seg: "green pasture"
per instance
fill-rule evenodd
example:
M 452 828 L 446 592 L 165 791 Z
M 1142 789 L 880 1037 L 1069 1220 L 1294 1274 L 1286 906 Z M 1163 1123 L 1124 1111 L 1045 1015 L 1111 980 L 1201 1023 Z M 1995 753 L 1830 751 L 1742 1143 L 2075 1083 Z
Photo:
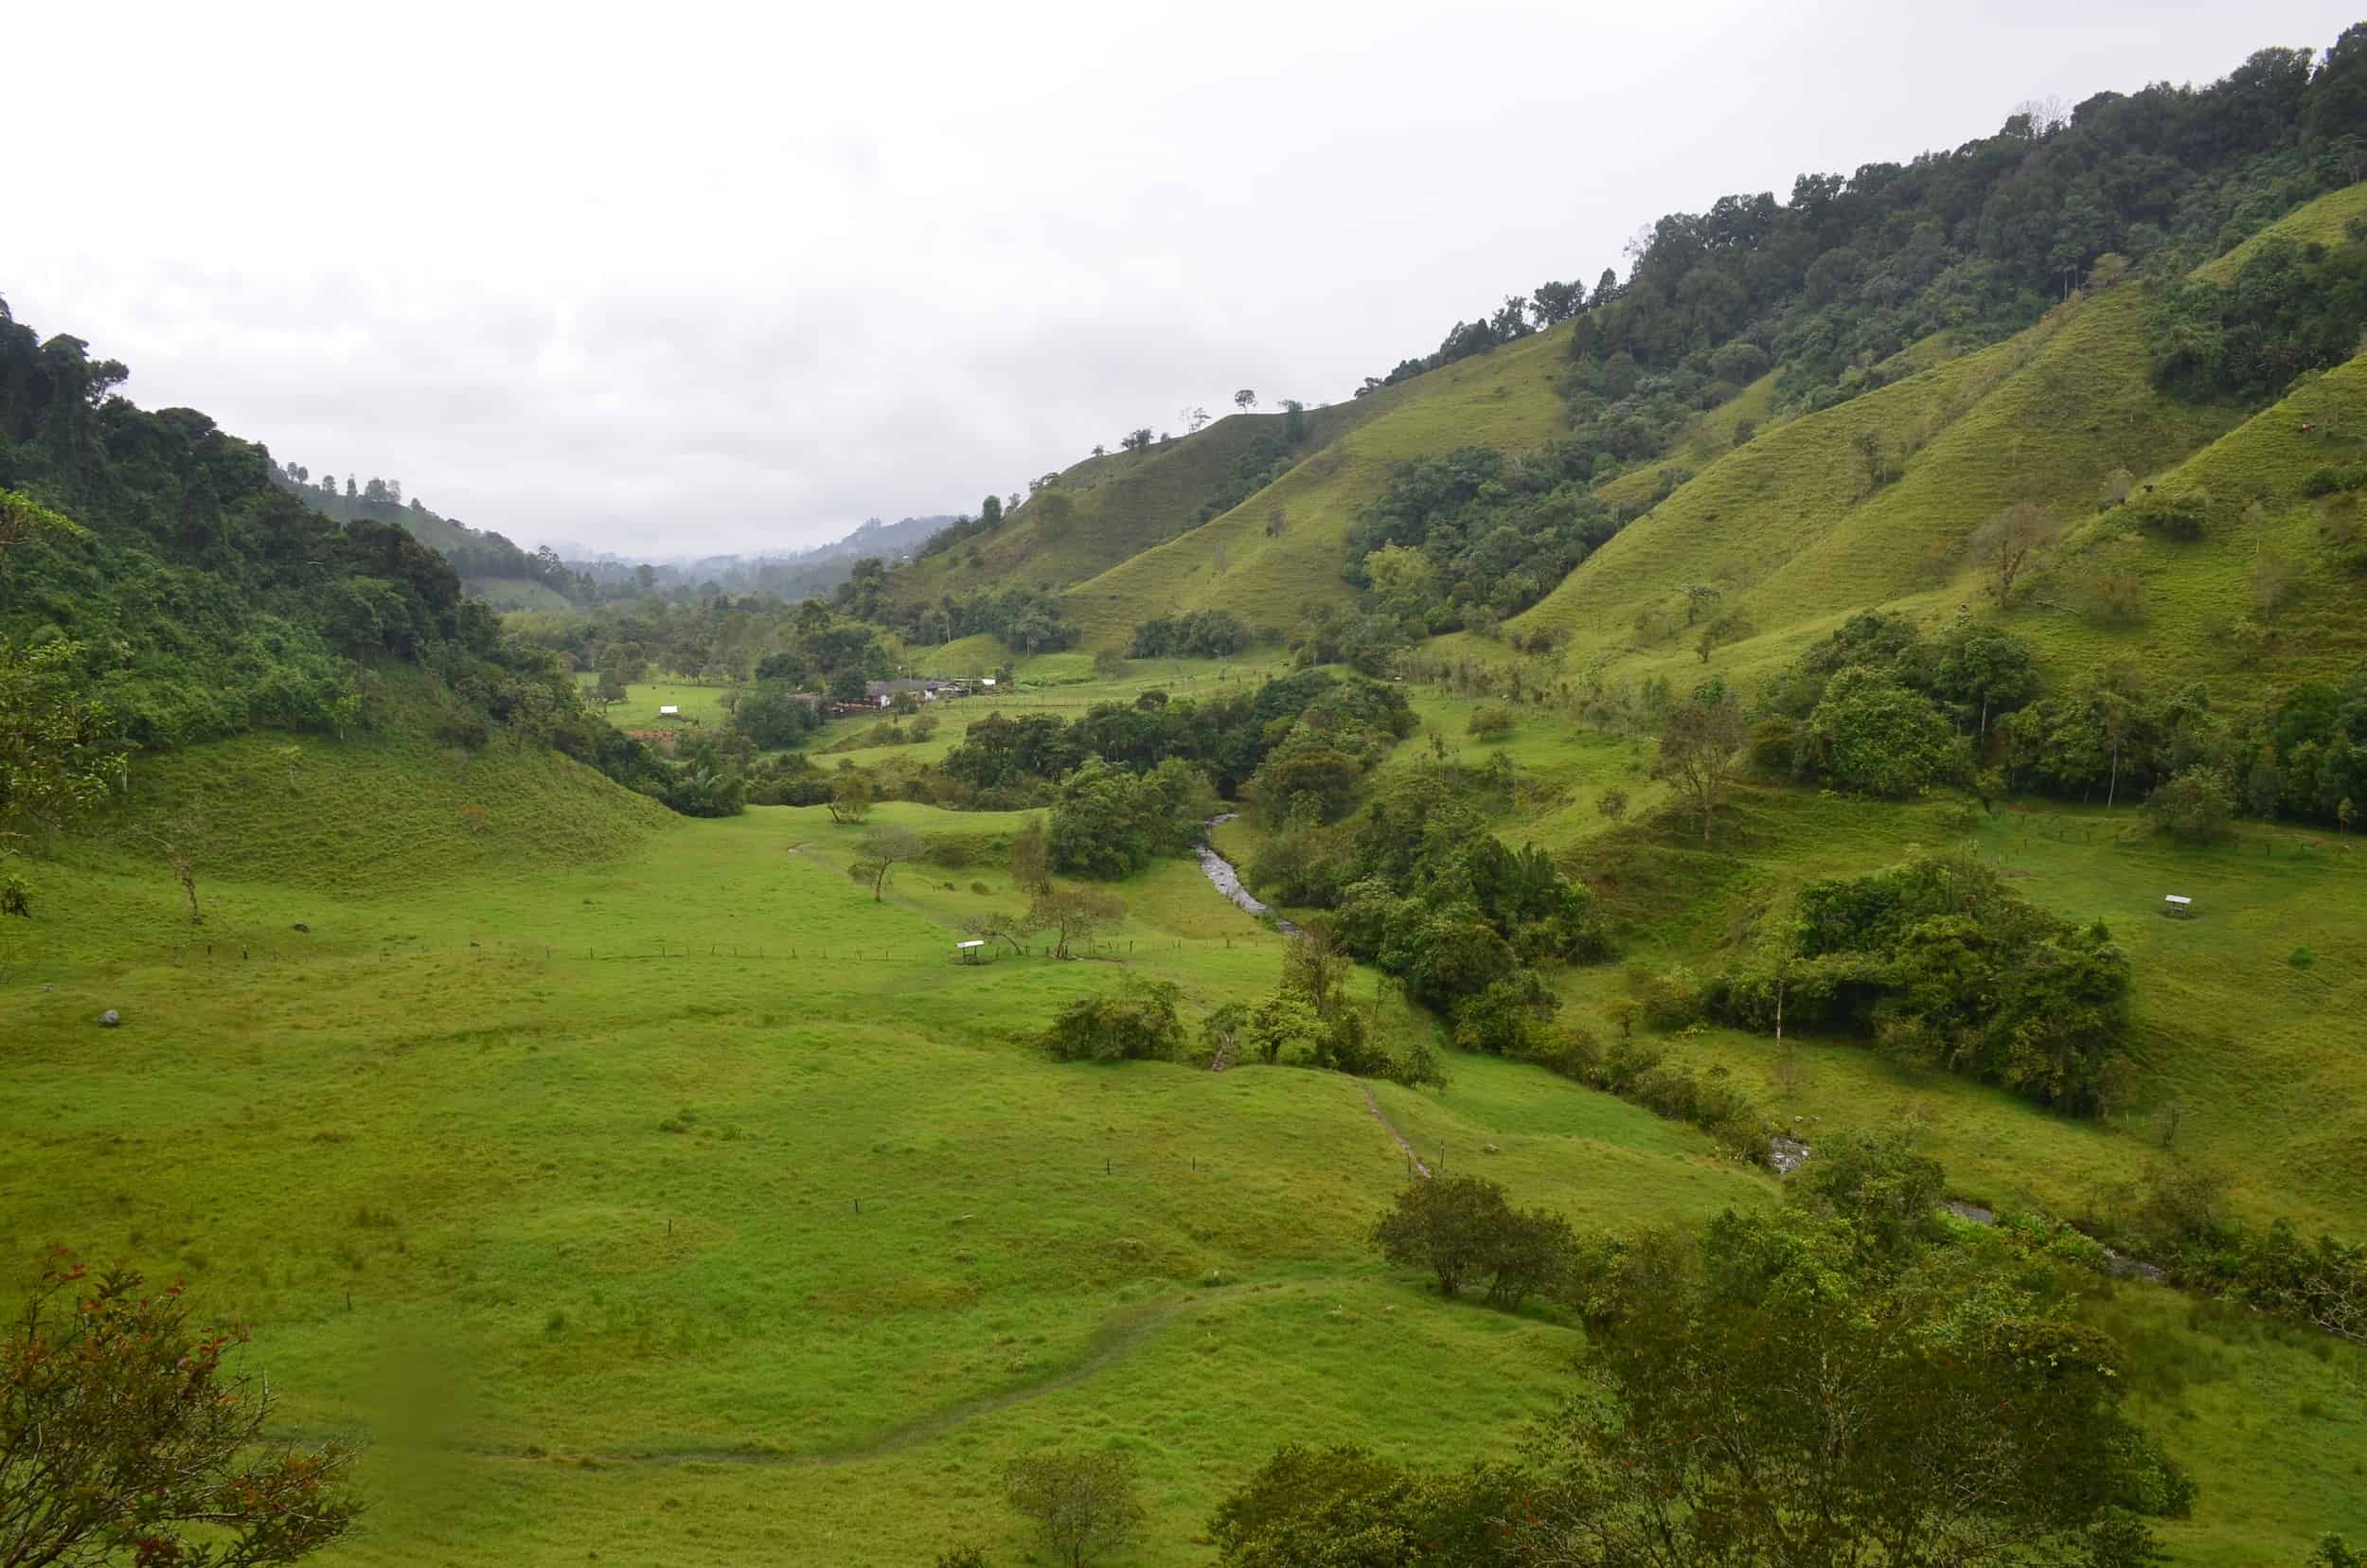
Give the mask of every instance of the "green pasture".
M 1020 1538 L 991 1497 L 999 1461 L 1052 1440 L 1126 1443 L 1141 1452 L 1157 1525 L 1138 1562 L 1202 1561 L 1191 1539 L 1216 1497 L 1282 1436 L 1349 1432 L 1412 1454 L 1478 1455 L 1549 1401 L 1570 1329 L 1436 1302 L 1369 1258 L 1362 1235 L 1403 1172 L 1402 1155 L 1352 1080 L 1293 1070 L 1055 1066 L 1028 1039 L 1059 1005 L 1133 971 L 1178 982 L 1192 1014 L 1272 985 L 1285 940 L 1221 901 L 1184 861 L 1123 884 L 1128 915 L 1085 961 L 953 962 L 960 916 L 1020 902 L 1000 863 L 900 868 L 881 902 L 845 874 L 862 833 L 814 808 L 697 823 L 654 816 L 594 777 L 549 780 L 523 758 L 473 758 L 487 827 L 388 805 L 376 779 L 461 763 L 360 740 L 323 755 L 290 787 L 267 745 L 206 749 L 134 775 L 159 820 L 195 785 L 311 826 L 249 864 L 245 816 L 229 817 L 197 865 L 206 924 L 190 927 L 176 886 L 117 829 L 38 868 L 39 915 L 0 948 L 9 1091 L 0 1105 L 0 1238 L 22 1264 L 58 1243 L 189 1281 L 209 1310 L 250 1323 L 294 1434 L 357 1427 L 372 1434 L 373 1528 L 343 1557 L 354 1561 L 608 1560 L 909 1562 L 965 1540 L 1015 1559 Z M 1474 1062 L 1443 1096 L 1379 1090 L 1393 1118 L 1587 1222 L 1633 1223 L 1767 1200 L 1773 1184 L 1721 1158 L 1697 1134 L 1524 1068 Z M 989 841 L 1020 818 L 888 805 L 874 819 Z M 596 844 L 555 828 L 568 799 L 616 825 Z M 379 816 L 414 857 L 405 877 L 364 832 Z
M 642 730 L 678 726 L 690 733 L 721 727 L 730 717 L 722 703 L 727 686 L 675 680 L 630 684 L 626 688 L 627 696 L 606 711 L 609 721 L 622 730 Z M 667 704 L 680 708 L 679 720 L 660 717 L 660 709 Z M 578 682 L 588 687 L 597 680 L 594 672 L 578 672 Z

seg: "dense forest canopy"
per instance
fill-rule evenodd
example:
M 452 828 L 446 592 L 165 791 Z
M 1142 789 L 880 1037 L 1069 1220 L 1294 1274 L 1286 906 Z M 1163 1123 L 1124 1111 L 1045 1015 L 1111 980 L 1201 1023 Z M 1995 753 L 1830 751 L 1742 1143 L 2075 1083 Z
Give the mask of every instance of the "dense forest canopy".
M 382 671 L 401 668 L 427 675 L 444 733 L 476 745 L 498 724 L 636 780 L 651 766 L 637 747 L 582 712 L 568 672 L 542 652 L 506 636 L 487 607 L 465 599 L 455 567 L 397 524 L 360 516 L 336 523 L 304 501 L 263 447 L 230 436 L 195 409 L 143 410 L 116 392 L 129 372 L 70 334 L 42 338 L 0 303 L 0 490 L 19 491 L 80 526 L 42 531 L 8 551 L 9 592 L 0 601 L 0 644 L 70 650 L 62 662 L 80 687 L 101 700 L 122 742 L 153 749 L 264 729 L 338 728 L 367 722 Z
M 1770 192 L 1726 195 L 1701 212 L 1663 215 L 1629 249 L 1627 278 L 1607 268 L 1594 285 L 1551 281 L 1449 331 L 1439 349 L 1366 382 L 1362 393 L 1565 321 L 1572 321 L 1570 406 L 1581 427 L 1620 403 L 1647 429 L 1686 408 L 1715 404 L 1757 372 L 1741 355 L 1718 361 L 1721 347 L 1739 342 L 1764 351 L 1787 403 L 1827 407 L 1881 383 L 1881 364 L 1921 337 L 1949 330 L 1987 342 L 2016 332 L 2102 265 L 2172 277 L 2222 252 L 2303 201 L 2367 175 L 2367 25 L 2350 27 L 2315 64 L 2309 49 L 2266 48 L 2205 88 L 2156 82 L 2134 93 L 2102 92 L 2070 109 L 2025 106 L 1992 135 L 1900 163 L 1868 163 L 1851 173 L 1803 173 L 1784 202 Z

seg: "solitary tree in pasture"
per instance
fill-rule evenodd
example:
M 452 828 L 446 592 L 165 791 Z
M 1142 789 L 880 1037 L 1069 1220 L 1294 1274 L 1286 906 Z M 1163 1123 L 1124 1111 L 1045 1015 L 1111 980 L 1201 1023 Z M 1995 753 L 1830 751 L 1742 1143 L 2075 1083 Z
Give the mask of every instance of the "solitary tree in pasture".
M 1048 836 L 1041 817 L 1030 817 L 1012 836 L 1009 853 L 1011 875 L 1020 888 L 1032 894 L 1047 891 L 1051 885 L 1051 864 Z
M 357 1450 L 338 1439 L 305 1448 L 276 1437 L 276 1398 L 262 1376 L 229 1364 L 235 1335 L 194 1327 L 180 1285 L 151 1292 L 140 1275 L 120 1270 L 96 1274 L 61 1250 L 0 1343 L 0 1563 L 32 1565 L 125 1563 L 234 1568 L 294 1562 L 346 1536 L 363 1508 L 347 1486 Z
M 1682 800 L 1701 816 L 1704 847 L 1711 843 L 1716 811 L 1739 766 L 1749 730 L 1739 704 L 1721 680 L 1713 679 L 1696 690 L 1690 699 L 1673 708 L 1661 735 L 1652 775 L 1669 781 Z
M 1023 940 L 1035 929 L 1026 916 L 1015 916 L 1002 911 L 968 916 L 961 926 L 968 935 L 985 941 L 1002 941 L 1010 947 L 1014 954 L 1023 952 Z
M 1873 426 L 1860 428 L 1851 439 L 1851 448 L 1865 474 L 1869 492 L 1878 490 L 1894 476 L 1887 447 L 1880 430 Z
M 834 821 L 843 825 L 863 823 L 867 817 L 874 800 L 874 792 L 868 776 L 858 771 L 849 770 L 839 780 L 827 806 Z
M 1073 958 L 1072 944 L 1089 938 L 1097 930 L 1123 918 L 1124 905 L 1117 897 L 1082 888 L 1048 889 L 1035 897 L 1027 918 L 1036 929 L 1053 932 L 1056 942 L 1051 956 L 1062 959 Z
M 191 925 L 205 923 L 197 889 L 194 864 L 209 840 L 209 824 L 202 796 L 185 811 L 138 829 L 138 836 L 146 840 L 164 862 L 187 900 Z
M 349 684 L 329 705 L 329 721 L 337 739 L 342 743 L 363 716 L 367 689 L 378 680 L 374 672 L 357 670 Z
M 1990 516 L 1972 534 L 1970 543 L 1973 560 L 1991 577 L 1991 591 L 2002 610 L 2011 607 L 2017 583 L 2027 573 L 2037 556 L 2053 545 L 2060 538 L 2060 527 L 2049 512 L 2037 503 L 2024 501 L 2010 506 Z
M 1719 647 L 1749 637 L 1754 629 L 1752 620 L 1739 610 L 1728 610 L 1703 627 L 1697 641 L 1697 652 L 1700 661 L 1705 664 Z
M 1034 1522 L 1043 1543 L 1055 1561 L 1069 1568 L 1083 1568 L 1127 1544 L 1140 1530 L 1147 1516 L 1138 1499 L 1134 1456 L 1117 1450 L 1095 1452 L 1041 1452 L 1012 1461 L 1005 1470 L 1006 1496 L 1011 1508 Z
M 927 846 L 920 834 L 909 828 L 889 825 L 874 829 L 864 836 L 859 856 L 849 866 L 849 874 L 854 880 L 870 883 L 876 902 L 882 899 L 884 887 L 898 864 L 920 859 Z

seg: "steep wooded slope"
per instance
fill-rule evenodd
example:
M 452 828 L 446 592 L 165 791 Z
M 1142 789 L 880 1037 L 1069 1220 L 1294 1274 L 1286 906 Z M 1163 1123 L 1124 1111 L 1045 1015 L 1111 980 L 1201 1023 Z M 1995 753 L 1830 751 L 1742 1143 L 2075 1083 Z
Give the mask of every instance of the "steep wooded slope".
M 1520 453 L 1542 447 L 1561 433 L 1564 420 L 1554 388 L 1565 363 L 1566 333 L 1556 331 L 1535 335 L 1358 400 L 1367 419 L 1227 512 L 1074 587 L 1065 596 L 1091 646 L 1123 648 L 1139 622 L 1181 610 L 1225 607 L 1256 628 L 1286 633 L 1305 606 L 1352 602 L 1357 594 L 1340 576 L 1348 528 L 1385 488 L 1396 464 L 1482 444 Z

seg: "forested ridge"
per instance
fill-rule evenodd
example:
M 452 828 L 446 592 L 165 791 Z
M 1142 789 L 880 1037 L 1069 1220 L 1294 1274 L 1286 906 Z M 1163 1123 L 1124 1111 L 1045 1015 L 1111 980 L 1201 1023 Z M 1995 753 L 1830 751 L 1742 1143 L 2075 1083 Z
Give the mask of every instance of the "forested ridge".
M 18 529 L 0 558 L 0 643 L 13 668 L 32 651 L 101 710 L 112 741 L 133 749 L 182 746 L 261 729 L 341 731 L 385 722 L 424 728 L 472 748 L 500 729 L 524 744 L 548 744 L 646 785 L 655 765 L 637 746 L 585 713 L 568 671 L 543 652 L 505 635 L 492 611 L 465 597 L 455 566 L 398 524 L 361 516 L 331 522 L 285 482 L 265 448 L 228 434 L 196 409 L 143 410 L 116 392 L 129 371 L 68 333 L 42 338 L 0 307 L 0 505 L 57 525 Z

